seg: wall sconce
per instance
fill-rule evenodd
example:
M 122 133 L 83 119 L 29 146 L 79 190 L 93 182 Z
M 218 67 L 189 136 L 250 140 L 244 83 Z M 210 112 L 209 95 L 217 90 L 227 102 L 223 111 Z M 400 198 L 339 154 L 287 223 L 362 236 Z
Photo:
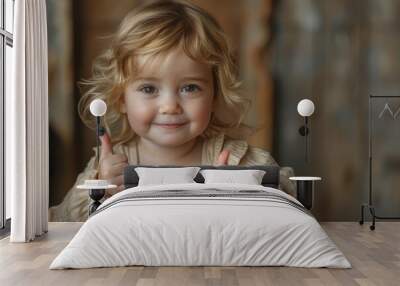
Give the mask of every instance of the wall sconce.
M 79 189 L 89 189 L 89 195 L 92 200 L 92 202 L 89 207 L 89 216 L 93 214 L 97 209 L 101 205 L 100 200 L 104 197 L 106 189 L 114 188 L 118 186 L 109 184 L 108 180 L 101 180 L 97 179 L 93 180 L 91 179 L 89 180 L 85 180 L 84 184 L 76 186 Z M 99 163 L 99 156 L 100 158 L 99 146 L 100 144 L 99 137 L 103 135 L 105 131 L 103 127 L 101 127 L 100 122 L 100 117 L 106 113 L 107 109 L 107 105 L 102 99 L 96 99 L 91 102 L 90 107 L 90 113 L 96 117 L 96 130 L 97 152 L 96 156 L 97 166 Z
M 306 164 L 308 161 L 308 136 L 310 132 L 310 130 L 308 124 L 308 119 L 314 112 L 315 108 L 314 104 L 311 100 L 307 99 L 303 99 L 298 103 L 297 108 L 298 113 L 303 117 L 304 117 L 304 125 L 299 128 L 299 131 L 300 135 L 305 136 L 305 158 Z
M 96 117 L 96 136 L 97 150 L 97 154 L 96 158 L 97 166 L 99 163 L 99 158 L 100 154 L 99 147 L 100 144 L 99 137 L 103 135 L 105 131 L 103 127 L 100 126 L 100 117 L 104 115 L 105 114 L 107 110 L 107 106 L 105 102 L 100 99 L 96 99 L 91 102 L 90 107 L 90 111 L 92 115 Z
M 321 177 L 310 177 L 290 177 L 289 180 L 296 181 L 297 189 L 297 198 L 307 209 L 311 210 L 313 206 L 314 196 L 314 185 L 315 181 L 321 180 Z M 310 129 L 308 125 L 308 118 L 314 113 L 315 109 L 314 103 L 308 99 L 304 99 L 299 102 L 297 106 L 297 110 L 300 116 L 304 117 L 304 125 L 299 128 L 299 134 L 305 137 L 305 160 L 308 164 L 308 136 L 310 133 Z

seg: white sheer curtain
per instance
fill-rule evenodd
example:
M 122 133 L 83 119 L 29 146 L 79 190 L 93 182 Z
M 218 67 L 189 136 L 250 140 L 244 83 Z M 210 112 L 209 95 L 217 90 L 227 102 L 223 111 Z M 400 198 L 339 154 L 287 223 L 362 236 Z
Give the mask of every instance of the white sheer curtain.
M 13 85 L 13 91 L 10 97 L 6 98 L 6 163 L 7 167 L 6 178 L 6 187 L 11 189 L 11 242 L 28 242 L 48 231 L 48 225 L 48 80 L 47 35 L 46 5 L 45 0 L 17 0 L 15 4 L 14 60 Z

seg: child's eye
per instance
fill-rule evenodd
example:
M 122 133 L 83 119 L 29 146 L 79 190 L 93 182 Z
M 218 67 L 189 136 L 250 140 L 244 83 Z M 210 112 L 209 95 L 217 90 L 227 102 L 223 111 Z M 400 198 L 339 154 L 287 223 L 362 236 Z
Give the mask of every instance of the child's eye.
M 145 85 L 141 87 L 138 90 L 146 94 L 154 94 L 156 92 L 156 88 L 153 86 L 149 85 Z
M 183 92 L 194 92 L 199 91 L 201 90 L 199 86 L 195 84 L 191 84 L 184 86 L 182 89 Z

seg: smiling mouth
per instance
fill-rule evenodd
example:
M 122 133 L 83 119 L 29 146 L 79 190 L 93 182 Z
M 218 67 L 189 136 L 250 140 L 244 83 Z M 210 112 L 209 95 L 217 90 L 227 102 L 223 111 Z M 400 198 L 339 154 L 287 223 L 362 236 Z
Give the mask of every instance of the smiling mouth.
M 154 125 L 164 128 L 169 129 L 175 129 L 183 126 L 187 124 L 188 123 L 174 124 L 162 124 L 154 123 Z

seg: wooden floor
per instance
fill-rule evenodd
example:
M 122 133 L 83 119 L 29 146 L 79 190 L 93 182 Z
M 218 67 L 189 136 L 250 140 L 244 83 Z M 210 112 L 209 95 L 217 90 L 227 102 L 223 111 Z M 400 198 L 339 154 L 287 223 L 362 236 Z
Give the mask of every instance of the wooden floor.
M 313 269 L 282 267 L 129 267 L 76 270 L 48 270 L 49 264 L 73 236 L 80 227 L 82 223 L 49 223 L 49 234 L 31 243 L 9 243 L 9 238 L 0 239 L 0 286 L 35 285 L 138 285 L 142 286 L 159 285 L 175 286 L 184 285 L 225 285 L 229 286 L 240 285 L 258 286 L 267 285 L 400 285 L 400 222 L 378 222 L 376 231 L 370 231 L 367 225 L 361 226 L 356 222 L 331 222 L 321 224 L 332 239 L 344 253 L 352 264 L 353 268 L 348 270 L 336 269 Z

